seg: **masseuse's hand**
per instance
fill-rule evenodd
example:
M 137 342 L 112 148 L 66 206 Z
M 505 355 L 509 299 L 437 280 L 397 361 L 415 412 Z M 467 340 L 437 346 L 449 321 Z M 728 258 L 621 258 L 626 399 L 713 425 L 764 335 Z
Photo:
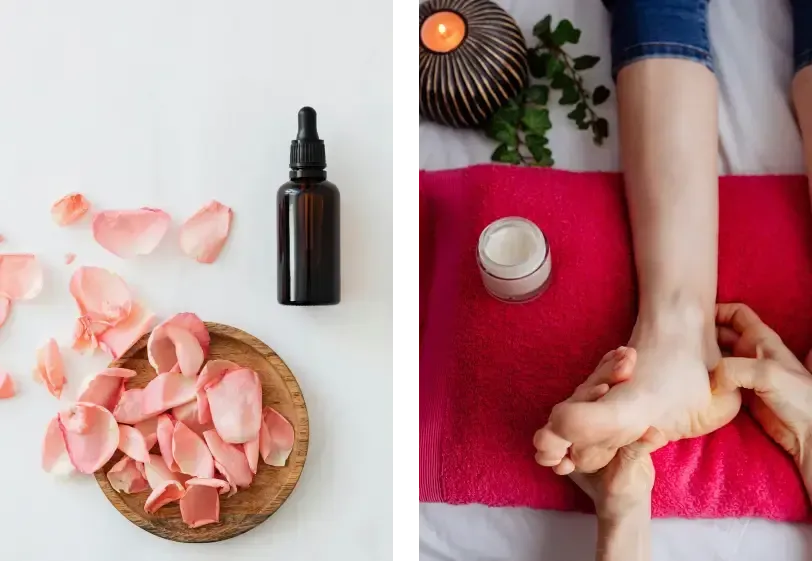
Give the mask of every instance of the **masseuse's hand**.
M 808 447 L 812 440 L 812 377 L 808 365 L 804 366 L 784 344 L 778 334 L 761 321 L 753 310 L 742 304 L 719 304 L 717 308 L 717 331 L 720 347 L 730 352 L 734 357 L 724 358 L 713 374 L 712 384 L 723 391 L 738 387 L 753 389 L 757 397 L 750 408 L 753 415 L 767 433 L 795 459 L 806 484 L 808 492 L 812 489 L 812 460 L 809 456 Z

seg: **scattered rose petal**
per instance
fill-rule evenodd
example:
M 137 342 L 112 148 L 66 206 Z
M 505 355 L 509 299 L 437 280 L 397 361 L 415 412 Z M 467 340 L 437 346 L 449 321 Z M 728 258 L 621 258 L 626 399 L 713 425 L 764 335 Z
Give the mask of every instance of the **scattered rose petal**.
M 143 413 L 143 390 L 139 388 L 133 388 L 123 392 L 113 412 L 114 417 L 119 423 L 130 424 L 136 424 L 152 416 Z
M 176 463 L 172 451 L 172 443 L 174 431 L 174 420 L 168 415 L 164 414 L 158 416 L 156 432 L 160 453 L 166 468 L 173 472 L 177 472 L 181 470 Z
M 194 478 L 186 481 L 186 492 L 180 500 L 180 510 L 183 521 L 191 528 L 197 528 L 209 524 L 219 522 L 220 504 L 220 494 L 224 488 L 229 488 L 229 484 L 221 480 L 210 478 L 206 479 Z
M 183 483 L 189 479 L 189 476 L 178 472 L 174 472 L 169 469 L 163 461 L 161 456 L 150 454 L 150 463 L 143 464 L 144 474 L 151 488 L 155 489 L 159 487 L 166 481 L 176 481 Z
M 26 300 L 34 298 L 41 292 L 43 285 L 43 271 L 35 255 L 29 254 L 0 254 L 0 294 L 12 300 Z
M 110 326 L 118 324 L 130 315 L 132 307 L 132 297 L 129 288 L 121 277 L 105 269 L 98 267 L 81 266 L 74 271 L 69 284 L 69 289 L 80 310 L 80 315 L 87 318 L 90 322 Z
M 244 443 L 256 437 L 259 432 L 262 418 L 262 390 L 258 375 L 253 370 L 242 368 L 225 373 L 216 384 L 207 387 L 206 391 L 212 418 L 215 428 L 224 441 L 234 444 Z
M 180 245 L 183 252 L 190 257 L 201 263 L 213 263 L 219 255 L 228 237 L 233 213 L 231 208 L 213 200 L 200 209 L 181 226 L 180 233 Z
M 135 210 L 111 211 L 100 211 L 93 219 L 92 226 L 94 239 L 103 247 L 112 253 L 123 258 L 129 258 L 138 255 L 146 255 L 152 252 L 158 245 L 167 231 L 171 220 L 169 215 L 162 210 L 150 208 L 142 208 Z
M 293 428 L 289 421 L 270 406 L 266 406 L 263 410 L 261 431 L 259 437 L 259 449 L 265 463 L 272 466 L 283 467 L 293 448 L 295 437 Z
M 196 394 L 197 398 L 197 405 L 198 423 L 202 425 L 208 425 L 212 424 L 212 421 L 208 399 L 204 390 L 198 390 Z
M 135 461 L 131 457 L 124 455 L 107 473 L 107 478 L 111 485 L 117 492 L 126 494 L 144 492 L 148 487 L 148 483 L 139 469 Z
M 180 373 L 170 372 L 165 372 L 152 379 L 143 390 L 142 399 L 142 413 L 144 419 L 164 412 L 172 408 L 196 399 L 195 380 Z
M 81 219 L 86 213 L 90 207 L 90 202 L 81 194 L 77 193 L 73 193 L 63 197 L 53 204 L 51 210 L 51 216 L 55 223 L 60 226 L 67 226 Z
M 152 312 L 144 308 L 138 303 L 134 302 L 129 316 L 120 323 L 106 330 L 98 336 L 100 347 L 114 359 L 120 358 L 136 342 L 154 326 L 156 318 Z
M 203 437 L 215 461 L 215 466 L 219 472 L 223 474 L 230 483 L 235 487 L 246 488 L 250 485 L 253 478 L 253 474 L 250 469 L 247 459 L 242 447 L 237 446 L 224 442 L 216 430 L 212 430 L 204 432 Z
M 37 350 L 37 365 L 34 371 L 34 378 L 43 383 L 51 394 L 58 398 L 61 396 L 62 390 L 65 383 L 64 367 L 59 347 L 54 339 L 50 339 L 44 346 Z
M 153 490 L 146 500 L 144 507 L 144 511 L 151 514 L 155 512 L 163 506 L 171 502 L 180 500 L 185 495 L 185 489 L 181 483 L 173 480 L 169 480 Z
M 159 325 L 172 325 L 186 330 L 192 333 L 197 338 L 205 357 L 208 353 L 210 344 L 210 335 L 205 324 L 196 314 L 189 312 L 182 312 L 174 315 L 163 322 Z
M 16 393 L 15 385 L 13 379 L 9 373 L 0 371 L 0 399 L 5 399 L 13 397 Z
M 2 243 L 6 241 L 6 240 L 5 236 L 4 236 L 0 234 L 0 243 Z
M 146 441 L 142 433 L 135 428 L 127 425 L 119 425 L 119 437 L 118 448 L 128 456 L 139 462 L 146 463 L 150 461 L 148 449 Z
M 232 475 L 215 459 L 214 463 L 216 471 L 224 477 L 226 481 L 229 486 L 227 497 L 230 497 L 237 493 L 238 487 Z
M 0 327 L 5 323 L 7 319 L 10 314 L 11 308 L 11 300 L 3 295 L 0 295 Z
M 200 435 L 207 430 L 214 428 L 210 421 L 207 423 L 200 423 L 198 408 L 200 401 L 200 396 L 202 392 L 197 392 L 198 399 L 176 407 L 172 408 L 172 414 L 175 419 L 183 423 L 196 434 Z
M 95 351 L 99 346 L 98 336 L 107 330 L 108 326 L 101 324 L 92 322 L 87 316 L 82 316 L 76 319 L 73 336 L 72 349 L 83 354 Z
M 148 450 L 151 450 L 157 442 L 157 430 L 158 416 L 154 416 L 145 420 L 135 423 L 134 427 L 142 433 Z
M 243 445 L 248 464 L 253 474 L 257 473 L 259 453 L 259 434 L 255 438 L 247 442 Z
M 64 439 L 59 423 L 58 417 L 52 418 L 47 427 L 42 449 L 42 458 L 41 465 L 43 470 L 54 475 L 64 476 L 72 474 L 75 470 L 67 452 Z
M 203 363 L 204 357 L 202 348 L 198 340 L 191 332 L 186 329 L 169 324 L 162 324 L 153 330 L 147 342 L 147 351 L 149 362 L 157 372 L 182 372 L 185 376 L 193 377 L 197 375 Z
M 175 424 L 172 442 L 172 454 L 181 472 L 195 477 L 210 478 L 214 477 L 214 467 L 212 455 L 203 439 L 179 421 Z
M 198 390 L 203 390 L 218 383 L 224 374 L 230 371 L 239 369 L 242 367 L 228 360 L 216 359 L 207 362 L 203 367 L 197 379 L 196 385 Z
M 92 404 L 76 403 L 68 410 L 58 414 L 59 426 L 62 433 L 67 451 L 74 466 L 80 472 L 89 474 L 98 470 L 108 462 L 117 449 L 119 441 L 119 426 L 111 413 L 102 407 Z
M 76 258 L 76 254 L 72 253 L 69 252 L 64 255 L 64 262 L 67 266 L 68 265 L 72 264 Z
M 129 369 L 119 368 L 108 368 L 86 379 L 85 386 L 77 399 L 78 402 L 94 403 L 103 407 L 110 411 L 114 411 L 123 393 L 126 379 L 130 378 L 136 375 L 135 371 Z

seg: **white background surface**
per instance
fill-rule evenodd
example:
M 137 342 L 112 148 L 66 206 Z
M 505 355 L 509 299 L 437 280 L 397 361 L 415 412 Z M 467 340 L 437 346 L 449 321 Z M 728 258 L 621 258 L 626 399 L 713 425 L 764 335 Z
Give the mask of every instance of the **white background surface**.
M 20 396 L 0 403 L 0 560 L 73 560 L 258 559 L 379 561 L 391 552 L 392 396 L 392 133 L 391 6 L 378 0 L 212 1 L 2 0 L 0 10 L 0 231 L 7 239 L 0 252 L 37 252 L 46 266 L 46 288 L 38 300 L 18 305 L 0 333 L 0 366 L 16 375 Z M 40 443 L 46 423 L 62 405 L 29 378 L 37 347 L 52 336 L 67 346 L 76 310 L 67 290 L 70 273 L 79 264 L 106 266 L 123 275 L 141 300 L 162 317 L 184 310 L 247 330 L 274 347 L 298 378 L 311 416 L 310 450 L 301 480 L 288 501 L 268 521 L 244 535 L 220 544 L 174 544 L 142 531 L 116 512 L 90 477 L 68 483 L 55 482 L 39 469 Z M 340 187 L 342 199 L 343 302 L 335 308 L 288 308 L 276 304 L 275 191 L 286 180 L 289 143 L 296 133 L 296 111 L 308 103 L 319 111 L 319 132 L 327 142 L 328 177 Z M 161 207 L 173 216 L 174 227 L 154 255 L 125 261 L 105 252 L 92 241 L 88 224 L 59 230 L 49 219 L 51 202 L 74 189 L 85 193 L 97 208 Z M 231 238 L 215 265 L 199 265 L 182 255 L 176 245 L 177 225 L 213 196 L 236 211 Z M 105 363 L 65 352 L 70 378 L 63 401 L 73 398 L 80 379 Z M 75 265 L 63 265 L 64 252 L 78 254 Z
M 801 143 L 789 101 L 789 87 L 792 76 L 792 29 L 788 2 L 772 0 L 713 0 L 709 5 L 709 30 L 719 88 L 720 174 L 803 174 Z M 452 506 L 440 504 L 420 504 L 420 561 L 583 561 L 594 556 L 594 516 L 515 508 L 489 508 L 479 505 Z M 802 561 L 812 559 L 812 526 L 783 524 L 753 519 L 691 520 L 661 519 L 653 521 L 653 561 L 759 561 L 763 560 Z M 515 18 L 529 40 L 533 25 L 547 14 L 571 19 L 584 33 L 572 53 L 601 55 L 600 64 L 584 76 L 588 85 L 611 84 L 609 53 L 609 17 L 600 0 L 570 2 L 562 0 L 495 0 Z M 619 169 L 615 102 L 614 95 L 599 111 L 610 121 L 610 138 L 603 148 L 593 146 L 590 136 L 575 129 L 565 118 L 567 110 L 553 106 L 550 113 L 554 126 L 549 136 L 557 167 L 565 169 L 615 171 Z M 420 168 L 425 169 L 455 168 L 488 161 L 495 144 L 476 132 L 452 130 L 423 121 L 420 126 Z

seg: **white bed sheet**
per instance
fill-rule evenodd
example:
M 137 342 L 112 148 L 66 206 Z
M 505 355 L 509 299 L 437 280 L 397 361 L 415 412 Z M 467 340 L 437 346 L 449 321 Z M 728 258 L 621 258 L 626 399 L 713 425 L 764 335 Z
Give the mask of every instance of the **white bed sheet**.
M 720 90 L 720 172 L 740 174 L 803 173 L 802 147 L 789 100 L 789 87 L 792 76 L 792 30 L 788 3 L 778 0 L 714 0 L 710 3 L 709 26 Z M 420 561 L 570 561 L 589 559 L 594 555 L 595 519 L 590 516 L 515 508 L 490 508 L 479 505 L 452 506 L 437 504 L 420 504 Z M 657 561 L 675 560 L 800 561 L 812 558 L 812 527 L 768 522 L 754 519 L 690 520 L 654 520 L 653 559 Z M 588 76 L 595 83 L 610 83 L 609 40 L 609 18 L 599 0 L 558 1 L 548 0 L 496 0 L 518 21 L 528 39 L 532 25 L 548 12 L 556 18 L 568 17 L 584 31 L 577 52 L 602 55 L 601 63 Z M 554 107 L 551 112 L 554 126 L 550 136 L 557 167 L 574 170 L 618 170 L 616 114 L 611 102 L 600 108 L 610 122 L 611 135 L 606 147 L 594 147 L 589 137 L 566 123 L 565 112 Z M 451 130 L 426 122 L 420 122 L 420 164 L 422 169 L 442 169 L 460 167 L 488 161 L 494 145 L 476 132 Z

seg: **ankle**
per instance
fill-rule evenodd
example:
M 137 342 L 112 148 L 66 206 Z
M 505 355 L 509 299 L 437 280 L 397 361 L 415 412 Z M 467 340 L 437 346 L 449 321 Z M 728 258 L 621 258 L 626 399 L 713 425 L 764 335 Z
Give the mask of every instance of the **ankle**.
M 678 303 L 674 305 L 654 307 L 647 309 L 641 308 L 630 342 L 631 347 L 667 345 L 678 350 L 700 354 L 709 369 L 713 369 L 721 358 L 721 353 L 716 338 L 715 319 L 713 315 L 706 312 L 701 306 L 689 303 Z

